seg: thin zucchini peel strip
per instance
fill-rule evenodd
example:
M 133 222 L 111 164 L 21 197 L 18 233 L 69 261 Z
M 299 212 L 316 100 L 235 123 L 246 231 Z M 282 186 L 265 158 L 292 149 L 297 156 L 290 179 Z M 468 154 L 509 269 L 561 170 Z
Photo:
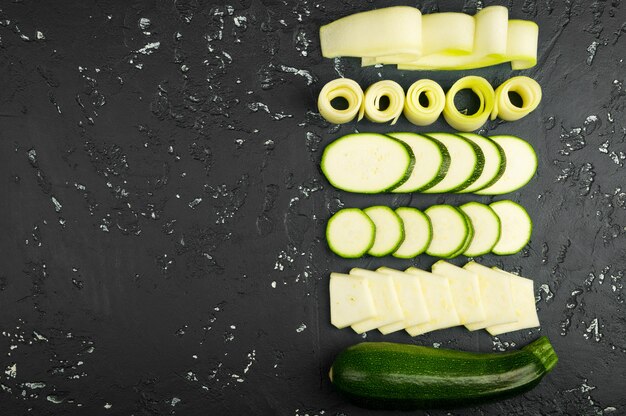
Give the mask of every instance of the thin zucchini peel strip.
M 346 78 L 338 78 L 327 83 L 322 89 L 318 98 L 318 109 L 322 117 L 328 121 L 335 124 L 343 124 L 351 121 L 359 112 L 362 107 L 364 97 L 364 93 L 358 83 L 353 80 Z M 331 101 L 339 97 L 343 98 L 347 101 L 348 107 L 342 110 L 333 108 Z
M 473 131 L 478 129 L 486 122 L 494 108 L 495 100 L 495 93 L 491 85 L 486 79 L 476 76 L 467 76 L 455 82 L 446 95 L 446 101 L 443 113 L 445 119 L 449 125 L 457 130 L 465 132 Z M 455 107 L 454 98 L 457 93 L 464 89 L 470 89 L 476 94 L 480 101 L 480 105 L 478 110 L 475 114 L 467 115 L 462 113 Z
M 361 120 L 364 114 L 370 121 L 381 123 L 391 121 L 391 125 L 395 124 L 403 111 L 405 99 L 405 93 L 401 86 L 396 82 L 388 80 L 382 80 L 371 85 L 366 89 L 362 105 L 359 111 L 359 115 L 358 119 Z M 388 97 L 389 103 L 386 108 L 381 109 L 380 102 L 383 97 Z
M 439 84 L 432 80 L 426 79 L 421 79 L 412 84 L 408 90 L 404 104 L 404 116 L 412 123 L 419 126 L 426 126 L 435 122 L 443 110 L 445 105 L 445 93 Z M 428 101 L 427 106 L 422 106 L 419 100 L 423 93 Z
M 520 119 L 536 109 L 540 102 L 542 97 L 542 90 L 540 85 L 534 80 L 528 77 L 522 76 L 518 76 L 509 79 L 499 86 L 495 91 L 495 104 L 491 114 L 491 121 L 498 117 L 507 121 L 514 121 Z M 522 101 L 522 106 L 519 107 L 512 103 L 509 96 L 509 92 L 513 92 L 518 94 Z

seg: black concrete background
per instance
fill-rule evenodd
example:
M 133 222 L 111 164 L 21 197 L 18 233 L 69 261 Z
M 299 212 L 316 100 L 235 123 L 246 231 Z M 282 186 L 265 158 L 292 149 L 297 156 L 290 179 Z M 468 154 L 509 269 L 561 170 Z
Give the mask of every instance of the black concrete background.
M 197 0 L 159 1 L 5 1 L 0 1 L 0 236 L 0 415 L 212 415 L 241 414 L 278 415 L 337 415 L 388 414 L 354 408 L 332 390 L 326 375 L 335 353 L 363 338 L 329 324 L 327 283 L 329 271 L 345 271 L 354 266 L 429 267 L 434 260 L 423 255 L 411 262 L 389 258 L 345 261 L 328 252 L 323 236 L 326 219 L 341 206 L 406 205 L 424 208 L 434 203 L 512 199 L 526 206 L 536 225 L 531 243 L 521 254 L 505 257 L 486 256 L 478 261 L 522 273 L 535 281 L 542 329 L 509 334 L 495 340 L 483 331 L 472 333 L 456 327 L 412 339 L 403 332 L 384 337 L 372 331 L 366 338 L 489 352 L 517 348 L 544 334 L 550 338 L 561 359 L 555 370 L 531 393 L 503 402 L 449 413 L 455 415 L 626 414 L 626 341 L 623 277 L 626 268 L 625 105 L 626 5 L 621 1 L 506 1 L 512 18 L 532 19 L 540 24 L 539 65 L 524 72 L 543 85 L 544 100 L 537 111 L 515 123 L 489 122 L 483 134 L 517 134 L 533 144 L 539 155 L 538 177 L 518 192 L 501 198 L 442 195 L 349 195 L 331 188 L 318 171 L 320 149 L 335 138 L 352 131 L 451 131 L 441 120 L 429 128 L 416 128 L 402 118 L 394 128 L 365 122 L 331 127 L 316 114 L 316 96 L 324 83 L 343 74 L 365 86 L 379 79 L 396 79 L 406 88 L 419 77 L 435 78 L 445 89 L 464 74 L 480 74 L 496 85 L 515 74 L 507 65 L 475 71 L 422 73 L 398 71 L 392 67 L 360 69 L 357 59 L 327 60 L 319 56 L 318 26 L 348 14 L 390 4 L 414 4 L 424 12 L 461 11 L 471 13 L 494 2 L 242 1 L 208 3 Z

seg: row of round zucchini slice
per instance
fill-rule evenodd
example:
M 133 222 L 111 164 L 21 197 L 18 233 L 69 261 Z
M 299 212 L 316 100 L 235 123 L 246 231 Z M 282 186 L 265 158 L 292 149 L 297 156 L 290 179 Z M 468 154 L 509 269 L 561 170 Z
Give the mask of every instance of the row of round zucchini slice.
M 386 206 L 373 206 L 365 209 L 349 208 L 340 210 L 330 218 L 327 224 L 326 237 L 329 248 L 338 255 L 345 258 L 357 258 L 367 254 L 377 257 L 389 255 L 400 258 L 412 258 L 424 253 L 434 257 L 451 258 L 461 255 L 475 257 L 489 253 L 500 255 L 508 255 L 517 253 L 529 242 L 532 230 L 532 222 L 524 207 L 507 199 L 487 205 L 475 202 L 470 202 L 458 207 L 447 205 L 433 205 L 423 212 L 413 207 L 400 207 L 394 210 Z
M 474 193 L 484 195 L 497 195 L 515 191 L 530 181 L 537 169 L 537 156 L 532 146 L 521 138 L 510 135 L 502 135 L 487 137 L 472 133 L 433 133 L 421 134 L 406 132 L 384 133 L 357 133 L 344 136 L 327 145 L 321 158 L 321 170 L 333 186 L 344 191 L 369 194 L 390 192 L 397 193 L 419 192 L 424 193 Z

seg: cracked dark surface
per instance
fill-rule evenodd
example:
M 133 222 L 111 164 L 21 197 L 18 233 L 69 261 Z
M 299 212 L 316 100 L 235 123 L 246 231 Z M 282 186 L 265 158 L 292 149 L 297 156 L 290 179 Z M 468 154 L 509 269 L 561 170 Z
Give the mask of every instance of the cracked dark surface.
M 389 132 L 390 127 L 366 122 L 338 127 L 325 123 L 316 112 L 316 96 L 324 83 L 343 74 L 365 86 L 381 78 L 398 80 L 406 89 L 416 78 L 430 77 L 446 88 L 461 76 L 480 73 L 496 85 L 515 74 L 506 65 L 465 72 L 402 72 L 390 67 L 361 69 L 355 59 L 326 60 L 319 55 L 318 26 L 345 15 L 375 7 L 372 1 L 237 1 L 217 6 L 194 0 L 41 2 L 0 1 L 0 221 L 4 259 L 0 267 L 0 415 L 47 415 L 388 414 L 354 408 L 332 390 L 326 374 L 336 352 L 363 339 L 349 330 L 335 330 L 329 322 L 327 282 L 329 271 L 345 271 L 354 266 L 429 267 L 434 260 L 423 255 L 413 261 L 385 259 L 341 260 L 327 250 L 323 236 L 326 219 L 341 206 L 408 205 L 424 208 L 432 204 L 501 199 L 466 195 L 352 195 L 333 190 L 316 167 L 324 144 L 352 130 Z M 536 226 L 530 245 L 520 254 L 506 257 L 486 256 L 479 261 L 518 272 L 535 280 L 541 329 L 508 334 L 496 339 L 481 331 L 472 334 L 456 327 L 412 339 L 402 332 L 384 337 L 373 332 L 366 338 L 481 351 L 515 349 L 544 334 L 552 340 L 561 362 L 534 391 L 508 401 L 449 412 L 454 415 L 626 414 L 626 319 L 623 284 L 626 267 L 626 114 L 625 66 L 626 6 L 622 1 L 506 1 L 512 18 L 533 19 L 540 25 L 539 65 L 524 72 L 542 84 L 544 100 L 537 111 L 515 123 L 489 122 L 483 134 L 517 134 L 531 142 L 539 154 L 539 175 L 520 191 L 506 196 L 526 206 Z M 466 11 L 501 2 L 460 1 L 376 2 L 377 6 L 411 3 L 425 12 Z M 430 128 L 416 128 L 402 118 L 393 130 L 450 131 L 441 119 Z

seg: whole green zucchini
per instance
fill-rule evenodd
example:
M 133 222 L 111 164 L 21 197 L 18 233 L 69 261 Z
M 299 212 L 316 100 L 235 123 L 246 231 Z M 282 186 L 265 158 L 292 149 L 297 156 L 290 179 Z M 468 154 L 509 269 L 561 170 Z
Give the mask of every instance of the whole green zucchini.
M 349 347 L 339 354 L 332 365 L 329 375 L 333 385 L 356 404 L 363 407 L 391 409 L 446 408 L 473 405 L 506 398 L 532 389 L 556 364 L 558 359 L 548 339 L 542 337 L 518 351 L 499 353 L 475 353 L 411 345 L 382 342 L 366 342 Z

